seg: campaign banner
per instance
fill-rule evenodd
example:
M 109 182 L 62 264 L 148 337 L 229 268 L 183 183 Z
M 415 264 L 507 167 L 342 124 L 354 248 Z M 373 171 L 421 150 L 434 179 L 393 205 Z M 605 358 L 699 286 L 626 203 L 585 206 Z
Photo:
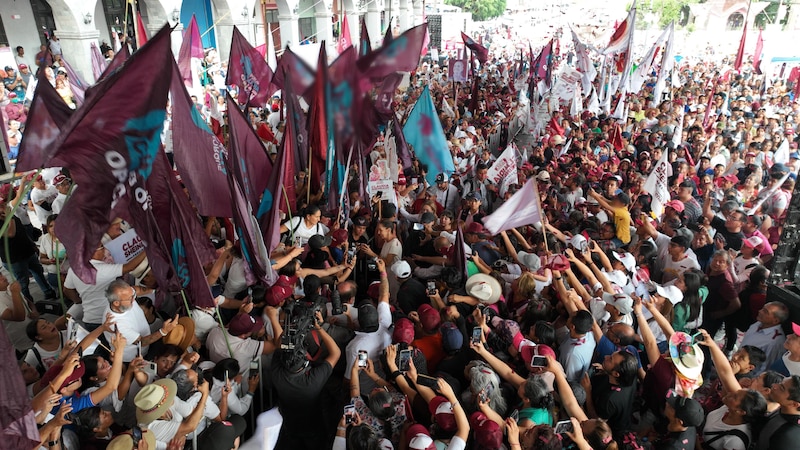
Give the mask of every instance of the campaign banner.
M 492 166 L 487 170 L 487 178 L 494 184 L 500 188 L 500 196 L 504 195 L 509 185 L 517 182 L 517 164 L 516 151 L 512 145 L 509 145 L 499 156 Z
M 466 82 L 468 79 L 468 66 L 467 61 L 459 59 L 450 59 L 448 63 L 449 65 L 449 75 L 450 80 L 457 82 Z
M 126 263 L 145 250 L 146 245 L 140 236 L 136 232 L 133 228 L 113 240 L 104 245 L 111 255 L 115 263 L 120 264 Z
M 570 67 L 566 66 L 557 74 L 553 93 L 563 101 L 571 101 L 575 95 L 577 87 L 581 81 L 582 76 L 580 72 Z

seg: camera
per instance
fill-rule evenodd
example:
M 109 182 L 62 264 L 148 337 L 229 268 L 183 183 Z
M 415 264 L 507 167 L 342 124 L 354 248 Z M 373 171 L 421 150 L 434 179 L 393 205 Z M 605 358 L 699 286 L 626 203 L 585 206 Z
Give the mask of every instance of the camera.
M 378 270 L 377 263 L 377 257 L 373 257 L 368 259 L 367 264 L 367 269 L 370 271 L 376 271 Z
M 337 288 L 338 287 L 335 282 L 331 290 L 331 303 L 332 307 L 331 312 L 334 315 L 339 315 L 344 312 L 343 305 L 341 300 L 341 296 Z
M 427 284 L 426 292 L 428 296 L 431 296 L 436 294 L 436 286 L 435 282 L 431 281 L 428 281 Z
M 306 302 L 298 300 L 288 303 L 284 306 L 285 314 L 283 326 L 284 332 L 281 337 L 281 350 L 287 350 L 292 351 L 296 349 L 305 350 L 305 340 L 307 333 L 314 328 L 316 318 L 315 316 L 316 312 L 321 310 L 321 305 L 316 302 Z
M 351 244 L 347 252 L 347 262 L 348 264 L 352 264 L 355 258 L 356 254 L 357 248 L 355 244 Z

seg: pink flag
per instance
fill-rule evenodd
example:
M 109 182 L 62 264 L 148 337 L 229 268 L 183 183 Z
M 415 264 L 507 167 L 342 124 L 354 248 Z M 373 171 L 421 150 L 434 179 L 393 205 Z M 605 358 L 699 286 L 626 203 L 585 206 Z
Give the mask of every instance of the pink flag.
M 93 74 L 95 80 L 99 80 L 107 65 L 105 60 L 101 54 L 96 44 L 93 41 L 90 45 L 91 55 L 92 68 Z
M 137 49 L 139 49 L 145 45 L 148 41 L 148 37 L 140 14 L 136 14 L 136 33 L 135 33 L 137 45 Z
M 0 391 L 0 402 L 3 406 L 0 410 L 0 427 L 3 437 L 3 447 L 10 449 L 22 449 L 39 448 L 40 440 L 40 435 L 22 374 L 17 365 L 15 351 L 4 327 L 0 327 L 0 359 L 4 362 L 0 367 L 0 377 L 3 381 Z
M 236 85 L 239 89 L 238 101 L 242 104 L 248 104 L 252 106 L 263 106 L 277 88 L 272 85 L 273 73 L 262 56 L 249 43 L 242 35 L 238 28 L 234 27 L 226 83 L 228 85 Z
M 343 15 L 342 28 L 339 38 L 337 42 L 337 52 L 340 54 L 344 52 L 347 48 L 352 46 L 352 40 L 350 32 L 349 23 L 348 25 L 347 15 Z
M 83 105 L 87 90 L 89 86 L 73 69 L 69 63 L 62 57 L 61 61 L 67 73 L 69 84 L 72 91 L 74 100 L 77 106 L 79 107 Z
M 764 43 L 762 35 L 762 31 L 760 28 L 753 59 L 753 65 L 755 70 L 757 74 L 762 74 L 760 67 Z
M 484 225 L 488 231 L 494 235 L 506 230 L 526 225 L 534 224 L 541 221 L 542 215 L 539 203 L 539 196 L 535 178 L 530 178 L 527 183 L 507 201 L 491 214 L 483 219 Z
M 188 88 L 193 86 L 192 63 L 192 58 L 204 59 L 203 47 L 195 15 L 193 14 L 188 28 L 184 34 L 178 57 L 178 65 L 182 79 Z
M 262 142 L 232 98 L 228 96 L 227 101 L 230 130 L 230 148 L 236 148 L 238 159 L 232 166 L 236 172 L 235 176 L 240 180 L 246 198 L 253 209 L 258 208 L 260 197 L 266 187 L 270 172 L 273 170 L 273 165 Z

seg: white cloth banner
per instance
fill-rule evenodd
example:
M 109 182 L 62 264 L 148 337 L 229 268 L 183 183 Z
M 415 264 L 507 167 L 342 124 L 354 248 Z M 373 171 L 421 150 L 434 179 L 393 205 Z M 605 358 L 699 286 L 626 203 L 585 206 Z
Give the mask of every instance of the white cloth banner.
M 104 245 L 111 255 L 115 263 L 120 264 L 126 263 L 145 250 L 146 245 L 142 239 L 138 235 L 134 229 L 130 229 L 118 237 L 110 241 Z
M 670 195 L 668 185 L 668 178 L 670 174 L 671 167 L 668 161 L 668 155 L 669 151 L 666 149 L 648 177 L 642 189 L 652 195 L 651 207 L 651 211 L 655 213 L 659 219 L 663 212 L 664 206 L 670 199 Z
M 534 224 L 541 221 L 542 217 L 539 204 L 539 196 L 536 184 L 536 178 L 533 177 L 517 192 L 507 201 L 491 214 L 483 219 L 484 225 L 488 231 L 494 235 L 507 230 L 526 225 Z
M 552 92 L 562 101 L 567 102 L 572 100 L 581 80 L 581 73 L 573 68 L 565 66 L 559 72 L 556 77 L 555 85 Z
M 509 185 L 517 182 L 517 168 L 516 151 L 513 145 L 509 145 L 499 156 L 497 159 L 487 171 L 487 178 L 499 188 L 501 197 L 504 195 Z

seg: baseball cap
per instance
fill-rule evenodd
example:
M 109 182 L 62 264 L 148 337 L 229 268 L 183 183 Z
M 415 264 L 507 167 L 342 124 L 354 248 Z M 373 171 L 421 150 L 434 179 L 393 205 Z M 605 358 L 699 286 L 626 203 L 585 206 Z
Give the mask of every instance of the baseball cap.
M 425 331 L 430 333 L 436 330 L 439 326 L 441 322 L 441 318 L 439 312 L 430 305 L 426 303 L 420 306 L 417 311 L 422 326 Z
M 66 181 L 67 181 L 71 180 L 68 177 L 63 174 L 58 174 L 53 178 L 52 183 L 55 187 L 56 186 Z
M 552 348 L 543 344 L 536 344 L 531 341 L 525 340 L 521 345 L 519 349 L 522 358 L 525 363 L 526 367 L 530 367 L 533 356 L 549 356 L 555 359 L 556 355 Z
M 623 293 L 611 294 L 607 293 L 603 293 L 603 301 L 607 304 L 615 307 L 622 315 L 629 314 L 633 311 L 633 302 L 632 298 L 627 295 Z
M 467 200 L 474 200 L 481 201 L 482 199 L 480 193 L 476 192 L 473 191 L 468 194 L 467 195 L 465 198 Z
M 410 277 L 412 272 L 410 265 L 407 261 L 401 260 L 396 262 L 391 266 L 391 270 L 394 275 L 398 278 L 404 279 Z
M 456 430 L 457 426 L 454 413 L 453 412 L 453 406 L 444 396 L 436 396 L 429 402 L 429 410 L 436 424 L 446 432 L 451 432 Z
M 348 237 L 347 230 L 341 228 L 336 230 L 331 233 L 331 244 L 336 247 L 347 241 Z
M 329 246 L 332 242 L 332 238 L 329 236 L 325 236 L 317 234 L 311 237 L 308 242 L 310 248 L 317 250 Z
M 406 435 L 409 439 L 408 446 L 409 450 L 436 450 L 436 446 L 427 429 L 422 424 L 415 424 L 407 429 Z
M 228 326 L 228 330 L 231 335 L 238 336 L 252 333 L 264 327 L 264 321 L 259 317 L 254 317 L 245 313 L 239 313 L 231 320 Z
M 446 183 L 448 180 L 448 178 L 446 174 L 444 173 L 439 173 L 435 178 L 435 183 L 439 184 L 440 183 Z
M 483 448 L 492 449 L 496 449 L 501 447 L 503 436 L 502 430 L 498 424 L 489 418 L 483 413 L 483 412 L 477 411 L 470 416 L 470 422 L 476 442 Z
M 548 172 L 543 170 L 536 176 L 537 180 L 545 182 L 549 182 L 551 180 L 550 175 Z
M 19 67 L 19 69 L 25 69 L 29 67 L 25 64 L 20 64 Z
M 636 260 L 634 256 L 630 253 L 626 252 L 622 252 L 622 253 L 614 251 L 613 254 L 614 258 L 621 262 L 628 271 L 630 272 L 634 270 L 636 266 Z
M 751 236 L 753 237 L 748 238 L 743 241 L 743 245 L 744 245 L 751 248 L 759 249 L 763 243 L 763 241 L 760 237 L 756 236 Z
M 673 208 L 676 212 L 681 213 L 685 210 L 685 207 L 682 201 L 678 200 L 671 200 L 665 204 L 665 207 L 669 207 Z
M 458 351 L 462 347 L 464 339 L 462 334 L 454 323 L 450 322 L 446 322 L 439 328 L 442 336 L 442 346 L 445 352 L 453 352 Z
M 473 221 L 467 227 L 464 231 L 465 234 L 471 234 L 488 235 L 489 233 L 481 223 Z
M 358 321 L 360 325 L 360 332 L 371 333 L 377 331 L 379 328 L 379 323 L 378 312 L 375 306 L 371 303 L 363 303 L 358 309 Z
M 270 306 L 275 307 L 279 306 L 283 301 L 287 299 L 292 295 L 293 291 L 292 287 L 285 285 L 276 283 L 276 284 L 267 289 L 265 295 L 265 299 L 266 303 Z
M 696 427 L 702 424 L 705 416 L 704 411 L 700 403 L 693 399 L 688 397 L 679 396 L 675 395 L 667 398 L 667 402 L 675 411 L 675 417 L 681 420 L 686 427 Z
M 411 344 L 415 336 L 413 323 L 408 318 L 402 318 L 398 319 L 394 326 L 394 330 L 392 336 L 392 343 L 398 343 L 402 342 L 407 344 Z
M 368 226 L 370 221 L 369 220 L 366 216 L 358 216 L 353 219 L 353 225 L 356 226 Z
M 81 379 L 85 372 L 85 366 L 81 363 L 73 370 L 72 374 L 65 379 L 61 386 L 58 387 L 59 390 Z M 46 385 L 55 379 L 63 369 L 63 364 L 57 364 L 50 367 L 41 379 L 41 385 Z
M 687 249 L 690 247 L 690 243 L 689 238 L 683 235 L 676 235 L 672 237 L 670 242 Z

